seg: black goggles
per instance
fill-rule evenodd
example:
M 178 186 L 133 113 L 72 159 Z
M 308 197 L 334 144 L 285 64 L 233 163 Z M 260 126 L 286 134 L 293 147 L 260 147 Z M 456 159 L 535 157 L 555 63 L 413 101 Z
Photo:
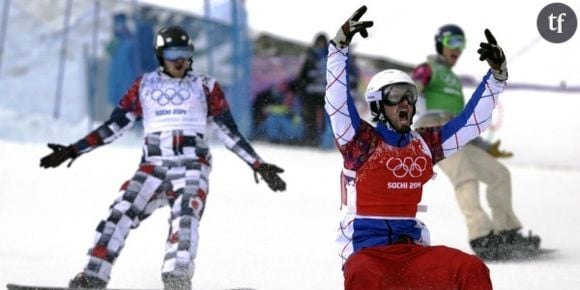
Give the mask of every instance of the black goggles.
M 382 95 L 382 100 L 385 104 L 390 105 L 396 105 L 400 103 L 406 98 L 410 104 L 413 105 L 417 102 L 418 97 L 418 93 L 416 88 L 414 85 L 406 83 L 400 83 L 398 84 L 388 85 L 381 89 Z

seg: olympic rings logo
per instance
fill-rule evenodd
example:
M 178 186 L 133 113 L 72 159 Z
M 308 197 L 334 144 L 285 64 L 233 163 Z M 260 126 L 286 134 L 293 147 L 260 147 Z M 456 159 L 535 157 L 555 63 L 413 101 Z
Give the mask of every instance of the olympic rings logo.
M 391 170 L 394 176 L 398 178 L 402 178 L 408 175 L 413 178 L 420 177 L 427 167 L 427 158 L 420 156 L 414 159 L 411 157 L 400 158 L 392 157 L 386 162 L 387 169 Z
M 170 104 L 176 105 L 180 105 L 190 98 L 191 98 L 191 93 L 189 89 L 183 88 L 173 89 L 175 88 L 168 88 L 166 89 L 153 89 L 151 92 L 151 98 L 159 104 L 159 105 L 164 106 Z

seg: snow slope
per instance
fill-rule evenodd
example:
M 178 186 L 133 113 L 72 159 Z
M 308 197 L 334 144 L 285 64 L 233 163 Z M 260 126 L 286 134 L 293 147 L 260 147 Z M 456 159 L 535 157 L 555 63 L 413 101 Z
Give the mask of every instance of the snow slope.
M 215 289 L 246 286 L 261 289 L 341 289 L 340 262 L 333 243 L 338 221 L 339 190 L 338 181 L 341 160 L 338 152 L 261 144 L 255 146 L 263 158 L 286 169 L 283 177 L 288 183 L 287 193 L 271 193 L 265 184 L 254 184 L 251 170 L 220 144 L 213 144 L 214 161 L 208 205 L 200 229 L 201 238 L 193 289 Z M 83 267 L 96 225 L 117 195 L 119 186 L 134 173 L 140 156 L 140 133 L 132 130 L 114 143 L 79 158 L 72 167 L 44 170 L 38 166 L 40 158 L 50 151 L 44 144 L 48 142 L 70 143 L 85 135 L 89 125 L 84 122 L 73 124 L 43 116 L 12 112 L 2 108 L 0 112 L 0 185 L 0 279 L 0 285 L 11 282 L 53 285 L 62 285 Z M 580 234 L 576 230 L 580 214 L 578 210 L 580 188 L 579 117 L 580 106 L 558 106 L 567 113 L 554 118 L 552 109 L 546 110 L 546 100 L 551 104 L 577 103 L 579 95 L 507 90 L 502 97 L 502 123 L 494 138 L 500 137 L 504 148 L 515 153 L 515 157 L 506 161 L 512 175 L 514 207 L 527 232 L 528 228 L 541 235 L 545 247 L 559 250 L 553 257 L 531 262 L 488 263 L 495 289 L 580 289 L 580 253 Z M 161 288 L 159 275 L 167 229 L 168 209 L 161 209 L 130 235 L 127 245 L 114 270 L 110 287 Z M 438 178 L 426 185 L 423 203 L 429 206 L 428 212 L 419 214 L 430 228 L 433 243 L 451 246 L 469 252 L 464 221 L 456 205 L 451 186 L 446 177 L 438 171 Z
M 302 289 L 341 289 L 340 262 L 333 243 L 336 228 L 339 198 L 338 175 L 341 163 L 338 153 L 259 144 L 255 147 L 265 159 L 283 167 L 286 171 L 283 175 L 288 182 L 288 190 L 283 193 L 271 193 L 265 184 L 255 184 L 250 169 L 222 146 L 214 146 L 215 161 L 207 207 L 200 229 L 201 238 L 193 289 L 215 289 L 244 286 L 267 290 Z M 72 167 L 45 170 L 38 167 L 38 159 L 49 151 L 43 144 L 0 140 L 1 179 L 0 200 L 0 284 L 14 282 L 61 286 L 82 268 L 86 260 L 85 254 L 93 237 L 94 229 L 117 194 L 117 189 L 136 169 L 140 151 L 137 145 L 111 145 L 79 158 Z M 537 261 L 527 262 L 489 263 L 495 289 L 580 289 L 580 253 L 580 235 L 576 230 L 580 216 L 578 211 L 580 170 L 550 169 L 508 164 L 513 176 L 515 210 L 526 227 L 541 235 L 545 246 L 560 250 L 554 256 Z M 165 207 L 151 217 L 132 233 L 112 275 L 110 287 L 161 288 L 160 271 L 169 212 Z M 430 227 L 433 244 L 444 244 L 469 252 L 464 221 L 455 203 L 451 186 L 442 173 L 426 187 L 423 202 L 429 206 L 429 211 L 419 216 Z

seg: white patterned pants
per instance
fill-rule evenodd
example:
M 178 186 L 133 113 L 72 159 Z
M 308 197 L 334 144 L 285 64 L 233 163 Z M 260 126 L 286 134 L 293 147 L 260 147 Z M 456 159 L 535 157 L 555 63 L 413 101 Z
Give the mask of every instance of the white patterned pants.
M 147 164 L 142 164 L 131 180 L 127 181 L 122 188 L 122 194 L 111 206 L 108 217 L 99 223 L 93 246 L 89 251 L 89 261 L 84 270 L 87 275 L 96 276 L 106 281 L 110 279 L 112 266 L 122 250 L 129 232 L 158 208 L 167 205 L 171 206 L 170 229 L 166 244 L 166 251 L 162 269 L 162 273 L 191 278 L 194 272 L 194 260 L 197 254 L 198 240 L 198 226 L 204 209 L 206 197 L 208 193 L 208 178 L 211 167 L 207 162 L 191 161 L 179 166 L 158 166 Z

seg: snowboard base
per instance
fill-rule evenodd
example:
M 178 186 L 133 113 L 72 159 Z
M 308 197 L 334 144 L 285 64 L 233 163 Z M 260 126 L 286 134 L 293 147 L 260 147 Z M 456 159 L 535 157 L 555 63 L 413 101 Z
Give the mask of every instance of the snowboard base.
M 14 284 L 10 283 L 6 285 L 7 290 L 80 290 L 77 288 L 62 287 L 48 286 L 38 286 L 26 285 Z M 108 288 L 105 290 L 164 290 L 162 289 L 141 289 L 121 288 L 123 289 L 115 288 Z M 218 289 L 215 290 L 257 290 L 253 288 L 245 288 L 241 287 L 243 288 L 236 288 Z M 97 290 L 99 289 L 94 289 Z
M 80 290 L 77 288 L 62 287 L 52 286 L 44 286 L 26 285 L 14 284 L 10 283 L 6 285 L 7 290 Z M 107 290 L 164 290 L 162 289 L 138 289 L 122 288 L 124 289 L 107 288 Z M 96 288 L 96 290 L 100 289 Z
M 483 260 L 491 262 L 498 262 L 521 261 L 527 261 L 540 260 L 552 256 L 558 251 L 555 249 L 539 248 L 541 249 L 521 249 L 513 250 L 515 249 L 503 250 L 496 250 L 488 252 L 479 253 L 483 255 L 479 255 Z

